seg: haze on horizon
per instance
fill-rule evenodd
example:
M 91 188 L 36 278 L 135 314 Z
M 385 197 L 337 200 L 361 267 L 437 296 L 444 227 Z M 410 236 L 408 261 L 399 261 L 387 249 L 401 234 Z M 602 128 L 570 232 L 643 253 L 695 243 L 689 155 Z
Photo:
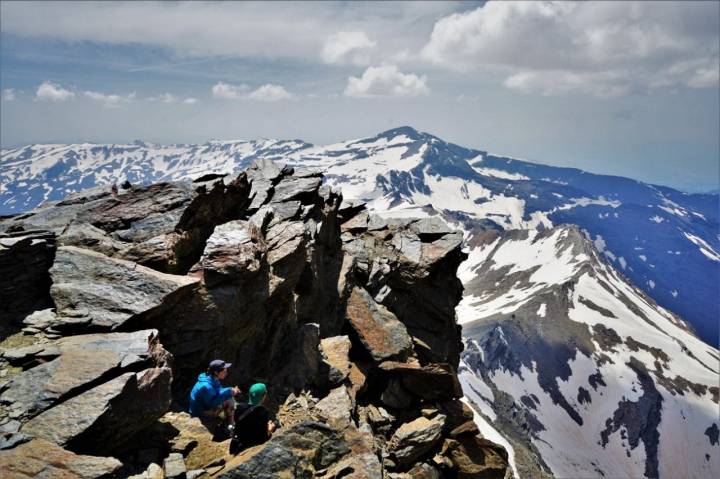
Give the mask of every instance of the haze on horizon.
M 720 176 L 720 2 L 603 2 L 581 3 L 535 2 L 260 3 L 4 2 L 0 3 L 0 146 L 7 148 L 31 143 L 128 142 L 138 138 L 158 143 L 202 143 L 210 139 L 298 138 L 319 145 L 372 135 L 406 124 L 457 144 L 541 163 L 629 177 L 690 191 L 717 190 Z

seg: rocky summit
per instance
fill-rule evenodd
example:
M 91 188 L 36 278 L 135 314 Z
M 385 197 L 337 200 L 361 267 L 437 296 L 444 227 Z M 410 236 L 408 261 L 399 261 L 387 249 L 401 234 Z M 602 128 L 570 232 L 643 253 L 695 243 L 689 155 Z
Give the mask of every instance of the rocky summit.
M 321 477 L 326 478 L 504 478 L 511 474 L 506 450 L 479 434 L 472 410 L 460 400 L 462 393 L 457 374 L 462 346 L 455 310 L 464 290 L 455 272 L 467 255 L 461 251 L 463 235 L 434 218 L 395 218 L 373 215 L 361 205 L 344 203 L 341 193 L 322 183 L 321 174 L 277 165 L 264 158 L 238 175 L 207 175 L 194 181 L 86 190 L 0 222 L 0 471 L 2 478 L 50 477 L 221 478 Z M 252 382 L 263 381 L 270 392 L 269 408 L 281 424 L 268 442 L 231 456 L 228 441 L 214 435 L 186 412 L 189 389 L 210 360 L 218 357 L 232 363 L 226 385 L 239 384 L 244 392 Z

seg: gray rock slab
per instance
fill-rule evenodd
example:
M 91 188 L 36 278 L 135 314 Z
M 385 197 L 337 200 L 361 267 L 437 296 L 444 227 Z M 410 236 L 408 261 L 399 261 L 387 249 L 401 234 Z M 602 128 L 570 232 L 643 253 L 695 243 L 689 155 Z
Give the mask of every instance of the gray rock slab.
M 301 199 L 302 197 L 318 191 L 323 179 L 316 177 L 312 177 L 300 178 L 291 176 L 283 178 L 275 187 L 274 194 L 271 201 L 273 203 L 295 200 Z
M 88 326 L 111 329 L 117 328 L 133 316 L 160 306 L 167 296 L 179 290 L 197 284 L 199 279 L 190 277 L 166 274 L 138 265 L 129 261 L 108 257 L 99 253 L 71 246 L 58 248 L 54 264 L 50 270 L 52 280 L 51 295 L 55 302 L 58 319 L 62 322 L 69 321 L 76 324 L 86 322 Z

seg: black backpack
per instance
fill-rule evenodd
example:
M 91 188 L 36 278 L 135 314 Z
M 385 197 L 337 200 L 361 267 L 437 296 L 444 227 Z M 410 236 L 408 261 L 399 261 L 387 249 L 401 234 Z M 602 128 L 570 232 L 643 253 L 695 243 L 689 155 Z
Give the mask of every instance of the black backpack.
M 250 444 L 243 444 L 242 438 L 244 432 L 243 423 L 259 406 L 246 403 L 239 403 L 235 411 L 230 446 L 230 453 L 234 455 L 238 453 Z

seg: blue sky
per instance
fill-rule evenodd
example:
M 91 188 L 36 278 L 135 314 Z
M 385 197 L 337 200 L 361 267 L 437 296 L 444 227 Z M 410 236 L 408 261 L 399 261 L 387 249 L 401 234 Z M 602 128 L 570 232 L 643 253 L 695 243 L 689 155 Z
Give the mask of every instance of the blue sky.
M 5 148 L 31 143 L 63 142 L 126 142 L 138 139 L 163 143 L 203 142 L 210 139 L 299 138 L 319 145 L 368 135 L 400 125 L 410 125 L 456 143 L 538 162 L 626 176 L 697 192 L 717 188 L 720 174 L 720 101 L 719 96 L 720 2 L 611 2 L 575 3 L 535 2 L 303 3 L 3 2 L 0 6 L 0 143 Z

